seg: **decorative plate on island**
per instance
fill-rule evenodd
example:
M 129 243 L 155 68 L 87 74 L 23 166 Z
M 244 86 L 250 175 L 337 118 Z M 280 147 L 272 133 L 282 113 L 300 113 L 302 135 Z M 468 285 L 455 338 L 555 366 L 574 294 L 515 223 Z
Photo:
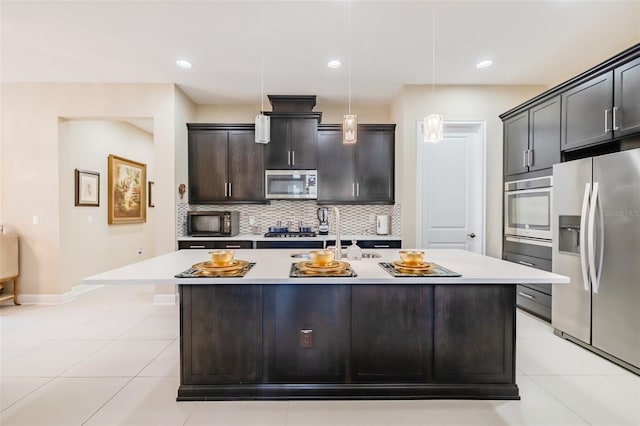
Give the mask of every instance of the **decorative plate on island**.
M 391 263 L 397 268 L 400 269 L 405 269 L 411 271 L 424 271 L 428 270 L 432 268 L 434 264 L 433 263 L 425 262 L 421 262 L 417 264 L 408 264 L 404 263 L 401 261 L 395 261 Z
M 228 265 L 220 266 L 216 266 L 210 261 L 201 262 L 193 265 L 192 266 L 193 269 L 205 271 L 219 272 L 232 271 L 244 268 L 250 263 L 248 261 L 240 260 L 232 260 Z
M 460 277 L 461 274 L 443 267 L 435 263 L 430 263 L 430 267 L 421 269 L 409 268 L 396 266 L 397 261 L 392 263 L 384 262 L 379 262 L 379 265 L 391 275 L 395 277 Z
M 221 278 L 236 277 L 241 278 L 256 264 L 253 262 L 239 261 L 243 262 L 243 266 L 239 268 L 235 267 L 233 270 L 220 270 L 220 268 L 213 268 L 197 269 L 193 267 L 175 275 L 176 278 Z M 198 264 L 193 265 L 197 266 Z
M 322 273 L 331 272 L 336 272 L 346 268 L 350 266 L 349 263 L 335 260 L 330 262 L 326 265 L 317 265 L 310 260 L 308 261 L 297 262 L 296 265 L 301 271 L 310 272 Z
M 299 277 L 354 277 L 358 275 L 353 270 L 348 262 L 338 261 L 334 261 L 339 264 L 333 267 L 332 262 L 329 267 L 319 267 L 314 264 L 312 268 L 308 266 L 309 261 L 292 263 L 289 276 L 292 278 Z

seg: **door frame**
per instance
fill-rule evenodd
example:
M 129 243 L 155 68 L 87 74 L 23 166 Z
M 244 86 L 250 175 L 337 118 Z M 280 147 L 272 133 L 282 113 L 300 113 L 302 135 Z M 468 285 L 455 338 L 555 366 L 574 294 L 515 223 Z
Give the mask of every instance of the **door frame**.
M 486 176 L 487 148 L 486 144 L 487 134 L 487 128 L 486 121 L 482 120 L 446 120 L 444 123 L 444 135 L 450 132 L 461 130 L 475 133 L 479 138 L 479 142 L 481 145 L 481 166 L 480 164 L 482 183 L 481 188 L 481 222 L 482 234 L 479 242 L 481 254 L 486 254 Z M 422 213 L 423 189 L 423 183 L 421 177 L 421 160 L 426 148 L 423 138 L 423 132 L 424 120 L 416 120 L 416 141 L 417 145 L 416 166 L 416 215 L 415 219 L 416 235 L 416 239 L 418 247 L 424 247 L 423 242 L 423 235 L 421 221 Z

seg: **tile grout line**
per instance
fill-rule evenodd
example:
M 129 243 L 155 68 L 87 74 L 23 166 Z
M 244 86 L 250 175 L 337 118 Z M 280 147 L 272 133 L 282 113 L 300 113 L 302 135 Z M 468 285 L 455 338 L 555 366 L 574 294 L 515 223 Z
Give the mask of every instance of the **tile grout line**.
M 590 422 L 573 409 L 566 404 L 560 399 L 541 384 L 537 381 L 535 379 L 536 376 L 528 376 L 531 380 L 537 386 L 565 407 L 588 425 L 593 425 Z M 560 375 L 548 375 L 546 376 L 553 377 L 560 377 Z M 588 376 L 587 374 L 582 376 Z M 545 375 L 540 375 L 543 376 Z

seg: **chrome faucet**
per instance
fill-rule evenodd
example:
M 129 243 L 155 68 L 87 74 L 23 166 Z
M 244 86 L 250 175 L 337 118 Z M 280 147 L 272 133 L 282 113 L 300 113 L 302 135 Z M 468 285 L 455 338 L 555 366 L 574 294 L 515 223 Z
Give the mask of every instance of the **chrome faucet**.
M 341 231 L 340 230 L 341 227 L 340 222 L 340 216 L 338 208 L 332 205 L 332 210 L 334 214 L 335 228 L 336 237 L 335 250 L 334 258 L 339 261 L 342 259 Z

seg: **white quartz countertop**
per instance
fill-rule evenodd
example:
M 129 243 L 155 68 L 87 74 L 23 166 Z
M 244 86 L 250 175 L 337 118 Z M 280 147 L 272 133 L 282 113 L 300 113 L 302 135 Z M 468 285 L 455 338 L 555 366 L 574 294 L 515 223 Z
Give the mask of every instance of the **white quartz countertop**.
M 238 240 L 249 241 L 314 241 L 335 240 L 336 238 L 335 234 L 323 235 L 318 235 L 315 237 L 292 237 L 288 238 L 280 237 L 264 237 L 264 233 L 260 234 L 239 234 L 231 237 L 189 236 L 181 237 L 176 240 L 181 241 L 240 241 Z M 366 240 L 401 240 L 401 237 L 392 235 L 341 235 L 341 241 L 349 240 L 347 241 L 355 240 L 359 241 Z
M 235 258 L 257 263 L 243 278 L 175 278 L 174 275 L 186 270 L 196 263 L 209 260 L 208 250 L 196 250 L 192 249 L 173 252 L 88 277 L 82 280 L 82 284 L 308 284 L 331 283 L 368 284 L 414 284 L 423 283 L 456 284 L 505 284 L 528 283 L 532 284 L 555 283 L 568 283 L 570 278 L 490 257 L 484 256 L 461 250 L 425 250 L 425 261 L 433 262 L 462 275 L 456 278 L 430 277 L 421 277 L 399 278 L 392 276 L 377 263 L 399 260 L 398 249 L 386 249 L 364 250 L 381 254 L 382 258 L 355 260 L 349 261 L 353 270 L 357 273 L 358 277 L 318 277 L 290 278 L 289 274 L 292 263 L 303 259 L 290 258 L 290 254 L 300 251 L 284 249 L 235 250 Z

